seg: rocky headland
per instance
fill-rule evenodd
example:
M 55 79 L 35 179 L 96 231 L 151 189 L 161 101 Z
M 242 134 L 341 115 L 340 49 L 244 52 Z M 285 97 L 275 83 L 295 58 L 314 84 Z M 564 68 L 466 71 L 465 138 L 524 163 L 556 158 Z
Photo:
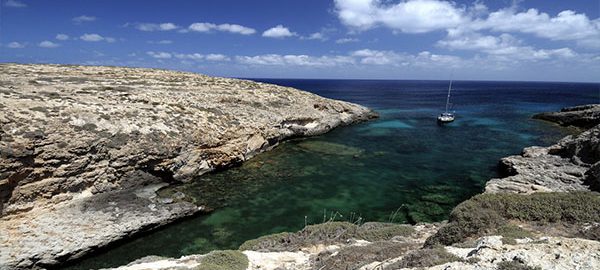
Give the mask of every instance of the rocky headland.
M 498 166 L 504 177 L 488 181 L 484 192 L 458 205 L 452 212 L 448 221 L 435 224 L 404 225 L 381 223 L 356 224 L 345 222 L 331 222 L 308 226 L 299 232 L 274 234 L 247 241 L 238 250 L 216 251 L 207 254 L 188 256 L 177 259 L 154 257 L 148 257 L 118 268 L 122 270 L 145 269 L 375 269 L 518 269 L 522 270 L 545 269 L 600 269 L 600 193 L 600 136 L 600 105 L 587 105 L 564 109 L 560 112 L 539 114 L 533 117 L 554 122 L 564 126 L 575 126 L 581 128 L 581 134 L 568 136 L 551 146 L 525 148 L 522 154 L 503 158 Z
M 186 216 L 210 209 L 180 200 L 186 194 L 178 194 L 165 198 L 157 196 L 155 192 L 166 185 L 188 181 L 204 173 L 233 166 L 275 146 L 283 140 L 293 137 L 319 135 L 336 127 L 376 117 L 375 113 L 364 107 L 346 102 L 333 100 L 295 89 L 245 80 L 213 77 L 190 73 L 152 69 L 88 66 L 0 64 L 0 269 L 25 269 L 50 267 L 78 258 L 96 249 L 139 232 L 149 230 Z

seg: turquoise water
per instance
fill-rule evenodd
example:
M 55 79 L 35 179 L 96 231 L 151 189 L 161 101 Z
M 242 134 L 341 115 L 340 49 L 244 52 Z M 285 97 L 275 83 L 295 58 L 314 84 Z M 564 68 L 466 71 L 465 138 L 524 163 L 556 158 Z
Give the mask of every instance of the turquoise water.
M 300 230 L 305 224 L 319 223 L 331 219 L 353 221 L 383 221 L 409 223 L 444 220 L 455 205 L 481 191 L 488 179 L 497 176 L 496 165 L 501 157 L 519 153 L 523 147 L 531 145 L 547 145 L 566 135 L 567 131 L 550 124 L 529 119 L 533 113 L 556 110 L 564 106 L 597 102 L 599 88 L 597 84 L 467 82 L 454 82 L 455 92 L 452 99 L 458 120 L 446 126 L 437 126 L 435 117 L 444 105 L 447 82 L 423 81 L 347 81 L 325 80 L 263 80 L 269 82 L 310 90 L 323 96 L 351 101 L 374 108 L 382 116 L 378 120 L 336 129 L 328 134 L 311 138 L 288 141 L 271 151 L 258 156 L 239 167 L 198 177 L 195 182 L 160 191 L 165 194 L 180 191 L 185 193 L 189 199 L 216 209 L 213 213 L 188 219 L 124 243 L 72 265 L 69 269 L 83 269 L 118 266 L 147 255 L 177 256 L 208 252 L 215 249 L 236 249 L 243 241 L 276 232 Z

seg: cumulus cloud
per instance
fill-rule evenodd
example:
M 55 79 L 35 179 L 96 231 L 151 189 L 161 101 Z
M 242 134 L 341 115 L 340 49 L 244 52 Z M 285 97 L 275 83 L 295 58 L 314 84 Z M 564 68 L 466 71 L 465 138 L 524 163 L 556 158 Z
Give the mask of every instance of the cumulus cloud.
M 205 59 L 209 61 L 228 61 L 231 59 L 225 55 L 221 54 L 209 54 L 205 56 Z
M 69 38 L 69 36 L 68 35 L 59 33 L 60 34 L 58 34 L 54 37 L 58 40 L 65 41 L 63 40 L 68 40 Z
M 167 52 L 160 52 L 148 51 L 147 54 L 152 57 L 158 59 L 168 59 L 172 58 L 172 54 Z
M 600 19 L 591 20 L 585 15 L 569 10 L 562 11 L 553 17 L 546 13 L 540 12 L 536 9 L 529 9 L 524 12 L 516 12 L 514 8 L 509 8 L 490 13 L 486 19 L 476 21 L 473 27 L 476 29 L 488 29 L 492 31 L 503 32 L 514 32 L 532 34 L 538 37 L 553 40 L 572 40 L 580 42 L 581 45 L 592 44 L 596 42 L 600 42 Z
M 160 40 L 158 41 L 148 41 L 147 43 L 151 44 L 155 44 L 166 45 L 171 44 L 174 42 L 171 40 Z
M 320 32 L 316 32 L 311 34 L 307 37 L 303 37 L 302 39 L 315 40 L 319 40 L 323 41 L 327 40 L 326 36 L 322 33 Z
M 6 45 L 6 47 L 13 49 L 19 49 L 27 47 L 25 43 L 15 42 L 11 42 Z
M 197 61 L 201 61 L 205 60 L 210 61 L 230 61 L 230 57 L 227 56 L 222 54 L 208 54 L 206 55 L 198 53 L 193 53 L 187 54 L 178 53 L 174 54 L 174 56 L 179 59 L 192 60 Z
M 51 41 L 46 40 L 39 43 L 38 46 L 44 48 L 55 48 L 60 46 L 60 45 Z
M 318 67 L 329 67 L 344 64 L 354 64 L 354 58 L 347 56 L 320 56 L 298 55 L 263 54 L 265 55 L 247 56 L 237 56 L 236 59 L 240 64 L 255 65 L 282 66 L 295 66 Z
M 298 35 L 294 32 L 291 32 L 288 28 L 283 26 L 284 25 L 278 25 L 276 26 L 271 28 L 263 32 L 262 36 L 264 37 L 275 38 L 284 38 L 294 36 Z
M 335 9 L 342 23 L 352 28 L 359 30 L 365 30 L 382 25 L 406 33 L 422 33 L 437 30 L 442 30 L 460 25 L 466 21 L 464 8 L 459 8 L 452 2 L 433 0 L 414 0 L 404 1 L 394 4 L 389 4 L 383 1 L 375 0 L 335 0 Z
M 489 31 L 504 34 L 516 33 L 533 35 L 537 37 L 555 41 L 573 41 L 580 46 L 600 48 L 600 18 L 591 19 L 585 14 L 569 10 L 564 10 L 553 16 L 533 8 L 520 12 L 517 5 L 491 12 L 483 3 L 478 1 L 467 7 L 457 6 L 454 2 L 438 0 L 406 0 L 395 3 L 378 0 L 335 0 L 335 11 L 341 22 L 353 30 L 362 31 L 377 27 L 386 27 L 391 29 L 395 32 L 410 33 L 423 33 L 443 30 L 448 31 L 448 37 L 445 42 L 449 41 L 449 38 L 460 38 L 454 42 L 459 43 L 465 39 L 473 38 L 473 34 L 481 35 L 481 32 Z M 478 38 L 477 42 L 498 42 L 497 38 L 501 37 L 486 36 Z M 459 35 L 464 33 L 467 37 L 463 37 Z
M 336 42 L 338 44 L 350 43 L 354 42 L 358 42 L 359 40 L 355 38 L 340 38 L 342 39 L 337 39 Z
M 218 31 L 244 35 L 251 35 L 257 32 L 255 29 L 236 24 L 231 24 L 227 23 L 218 25 L 216 24 L 204 22 L 191 23 L 187 30 L 195 32 L 205 32 Z
M 180 28 L 176 24 L 168 22 L 166 23 L 141 23 L 135 24 L 135 28 L 141 31 L 145 31 L 149 32 L 154 31 L 169 31 L 174 30 Z
M 82 23 L 95 21 L 97 18 L 93 16 L 82 15 L 77 17 L 72 18 L 72 21 L 75 23 L 80 24 Z
M 23 8 L 27 7 L 27 5 L 21 1 L 15 0 L 7 0 L 4 2 L 4 6 L 8 7 L 17 8 Z
M 256 33 L 256 30 L 248 27 L 243 26 L 236 24 L 221 24 L 217 26 L 217 30 L 221 31 L 246 35 L 250 35 Z
M 116 41 L 116 39 L 111 37 L 104 37 L 98 34 L 92 33 L 94 34 L 87 34 L 87 33 L 81 36 L 80 35 L 80 39 L 87 42 L 96 42 L 105 41 L 111 43 Z

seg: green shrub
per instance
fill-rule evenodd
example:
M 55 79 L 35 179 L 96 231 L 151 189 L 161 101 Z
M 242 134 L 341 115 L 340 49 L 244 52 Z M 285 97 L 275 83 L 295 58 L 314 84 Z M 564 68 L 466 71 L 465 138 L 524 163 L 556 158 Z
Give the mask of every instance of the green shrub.
M 442 247 L 438 246 L 431 248 L 425 248 L 417 250 L 408 254 L 401 260 L 385 268 L 388 269 L 411 268 L 420 267 L 429 267 L 443 264 L 456 261 L 460 261 L 460 258 L 448 252 Z
M 541 267 L 532 267 L 524 264 L 524 263 L 514 260 L 512 261 L 505 261 L 498 263 L 498 270 L 541 270 Z
M 387 241 L 381 241 L 362 246 L 354 246 L 344 247 L 334 253 L 332 251 L 328 251 L 320 253 L 311 260 L 313 260 L 312 264 L 314 269 L 320 269 L 325 270 L 332 269 L 357 269 L 373 262 L 379 262 L 399 257 L 411 250 L 418 248 L 416 244 Z
M 204 257 L 200 261 L 200 265 L 194 270 L 244 270 L 248 267 L 249 261 L 245 254 L 241 253 L 240 251 L 230 250 L 226 250 L 222 251 L 214 251 L 209 253 Z
M 492 232 L 499 227 L 506 224 L 509 219 L 544 224 L 557 222 L 576 223 L 600 222 L 600 197 L 598 193 L 592 192 L 559 192 L 555 193 L 536 193 L 529 195 L 522 195 L 511 193 L 480 194 L 460 204 L 451 212 L 448 224 L 427 240 L 426 245 L 430 246 L 436 244 L 449 245 L 460 242 L 468 237 L 481 235 Z
M 329 244 L 345 242 L 350 239 L 361 239 L 371 241 L 389 240 L 395 236 L 407 236 L 413 234 L 414 230 L 411 226 L 399 224 L 372 222 L 366 223 L 361 226 L 347 222 L 327 222 L 322 224 L 310 225 L 295 233 L 279 233 L 260 237 L 256 239 L 246 241 L 240 246 L 239 250 L 276 251 L 294 251 L 300 249 L 298 248 L 319 244 Z
M 374 241 L 390 240 L 392 238 L 396 236 L 408 236 L 414 233 L 415 231 L 413 227 L 408 225 L 388 223 L 366 223 L 360 226 L 356 238 L 365 240 L 373 242 Z
M 515 239 L 532 238 L 533 238 L 533 234 L 530 232 L 520 227 L 515 225 L 508 224 L 506 225 L 500 226 L 497 230 L 497 234 L 503 236 L 503 240 L 502 238 L 503 243 L 508 244 L 516 244 L 516 243 Z

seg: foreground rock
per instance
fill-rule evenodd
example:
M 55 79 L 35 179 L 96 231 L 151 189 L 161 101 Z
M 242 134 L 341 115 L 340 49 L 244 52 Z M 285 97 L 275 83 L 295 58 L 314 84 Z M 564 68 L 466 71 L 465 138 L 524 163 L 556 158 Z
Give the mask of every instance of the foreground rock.
M 199 211 L 198 207 L 184 203 L 172 203 L 174 199 L 160 199 L 142 187 L 189 180 L 209 171 L 234 165 L 274 146 L 286 138 L 321 134 L 335 127 L 375 117 L 374 112 L 355 104 L 323 98 L 310 93 L 290 88 L 242 80 L 210 77 L 196 74 L 161 70 L 83 66 L 0 64 L 0 268 L 43 266 L 75 258 L 97 246 L 101 246 L 135 232 L 169 222 L 173 219 Z M 97 197 L 115 192 L 114 197 Z M 130 196 L 119 196 L 120 192 L 129 192 Z M 27 223 L 37 224 L 28 229 Z

